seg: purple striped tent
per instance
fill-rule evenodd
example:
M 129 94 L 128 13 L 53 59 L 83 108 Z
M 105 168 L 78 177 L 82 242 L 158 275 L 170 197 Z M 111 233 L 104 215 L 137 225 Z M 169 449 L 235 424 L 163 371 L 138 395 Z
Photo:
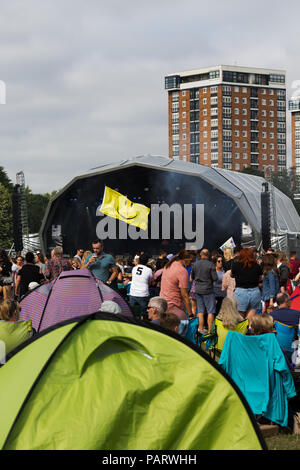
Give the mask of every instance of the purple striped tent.
M 21 309 L 20 320 L 32 320 L 32 326 L 37 331 L 41 331 L 57 323 L 76 317 L 93 313 L 98 311 L 104 301 L 110 300 L 116 302 L 121 308 L 123 316 L 133 317 L 131 310 L 126 301 L 114 290 L 99 280 L 87 269 L 64 271 L 59 275 L 57 279 L 48 283 L 41 285 L 30 292 L 20 301 Z

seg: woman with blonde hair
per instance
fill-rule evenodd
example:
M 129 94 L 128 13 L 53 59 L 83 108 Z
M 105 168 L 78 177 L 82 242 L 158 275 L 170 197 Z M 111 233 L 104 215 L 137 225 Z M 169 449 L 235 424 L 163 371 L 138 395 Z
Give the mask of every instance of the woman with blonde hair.
M 231 269 L 232 264 L 234 259 L 234 250 L 230 247 L 226 247 L 228 248 L 225 248 L 223 253 L 224 263 L 224 268 L 225 272 Z
M 217 318 L 222 321 L 222 323 L 223 327 L 229 330 L 234 329 L 235 326 L 239 323 L 245 320 L 244 319 L 239 313 L 237 309 L 237 300 L 234 298 L 225 297 L 223 301 L 218 315 Z
M 85 268 L 84 264 L 85 266 L 85 261 L 88 256 L 92 254 L 92 252 L 90 251 L 85 251 L 82 257 L 81 264 L 81 269 L 84 269 Z
M 273 333 L 275 332 L 274 323 L 273 317 L 267 313 L 260 314 L 262 315 L 257 314 L 251 318 L 251 330 L 254 335 L 260 335 L 268 333 Z

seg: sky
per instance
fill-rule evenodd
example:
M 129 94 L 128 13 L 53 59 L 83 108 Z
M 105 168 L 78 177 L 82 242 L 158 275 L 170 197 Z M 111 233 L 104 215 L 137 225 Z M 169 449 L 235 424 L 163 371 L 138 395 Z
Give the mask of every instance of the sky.
M 171 73 L 220 64 L 281 69 L 287 72 L 287 99 L 295 93 L 295 81 L 300 80 L 299 39 L 300 1 L 280 2 L 276 0 L 234 0 L 207 2 L 199 0 L 129 0 L 111 0 L 107 2 L 100 0 L 9 0 L 0 0 L 0 79 L 6 86 L 6 104 L 0 104 L 0 164 L 15 184 L 17 171 L 24 171 L 26 184 L 37 194 L 60 189 L 75 177 L 109 161 L 118 161 L 144 154 L 168 155 L 168 122 L 167 93 L 164 87 L 164 76 Z M 290 115 L 287 111 L 288 131 L 290 128 Z

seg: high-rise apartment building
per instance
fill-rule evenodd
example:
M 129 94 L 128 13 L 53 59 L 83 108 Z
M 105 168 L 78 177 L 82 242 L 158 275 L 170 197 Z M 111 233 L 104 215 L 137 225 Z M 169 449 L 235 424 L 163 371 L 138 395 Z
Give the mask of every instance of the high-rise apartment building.
M 206 68 L 167 75 L 165 79 L 165 87 L 168 92 L 169 134 L 169 157 L 177 159 L 235 170 L 241 170 L 246 167 L 252 167 L 263 171 L 267 167 L 274 171 L 286 169 L 286 100 L 285 71 L 220 65 Z
M 292 166 L 295 171 L 295 186 L 294 190 L 296 199 L 300 199 L 300 96 L 292 98 L 289 102 L 289 109 L 291 112 L 291 133 L 292 139 L 291 137 L 292 160 Z

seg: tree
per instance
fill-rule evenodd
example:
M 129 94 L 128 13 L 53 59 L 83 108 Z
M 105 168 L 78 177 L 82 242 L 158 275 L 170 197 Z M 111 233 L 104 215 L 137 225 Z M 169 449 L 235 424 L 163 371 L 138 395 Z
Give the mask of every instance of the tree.
M 45 195 L 41 194 L 33 194 L 30 188 L 27 186 L 25 190 L 27 206 L 28 215 L 28 219 L 29 233 L 35 233 L 39 232 L 44 215 L 49 201 L 49 199 L 45 193 Z
M 0 246 L 6 249 L 10 248 L 13 242 L 12 227 L 12 208 L 11 195 L 7 187 L 5 187 L 3 183 L 0 182 Z
M 0 166 L 0 183 L 2 183 L 4 187 L 8 189 L 11 194 L 13 190 L 13 184 L 9 178 L 7 174 L 2 166 Z

